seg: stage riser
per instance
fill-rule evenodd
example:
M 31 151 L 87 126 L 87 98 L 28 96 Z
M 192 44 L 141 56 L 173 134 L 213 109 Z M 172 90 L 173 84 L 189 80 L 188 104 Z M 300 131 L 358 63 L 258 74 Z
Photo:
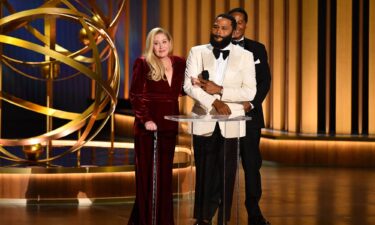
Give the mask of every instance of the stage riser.
M 287 140 L 262 138 L 261 143 L 261 148 L 263 159 L 284 164 L 295 165 L 305 165 L 328 166 L 362 167 L 375 167 L 375 142 L 355 141 L 315 140 Z
M 83 198 L 94 199 L 117 199 L 115 198 L 125 199 L 134 198 L 136 190 L 135 187 L 135 177 L 134 172 L 118 172 L 114 173 L 98 173 L 86 174 L 82 173 L 72 174 L 0 174 L 0 199 L 19 200 L 24 199 L 29 200 L 46 201 L 51 200 L 60 201 Z M 191 191 L 194 184 L 194 171 L 189 168 L 174 169 L 173 176 L 173 189 L 175 194 L 182 195 Z
M 375 138 L 351 136 L 347 136 L 345 141 L 342 140 L 343 136 L 322 136 L 316 135 L 310 138 L 305 134 L 280 133 L 282 134 L 275 133 L 270 129 L 262 130 L 261 146 L 262 156 L 264 160 L 285 164 L 294 165 L 340 166 L 355 167 L 375 167 Z M 131 116 L 121 115 L 116 115 L 116 131 L 117 135 L 132 138 L 131 132 L 133 120 Z M 180 133 L 178 137 L 178 144 L 186 146 L 191 146 L 191 138 L 187 132 L 186 124 L 180 124 Z M 360 141 L 361 138 L 366 138 L 370 141 Z M 325 140 L 320 139 L 325 138 Z

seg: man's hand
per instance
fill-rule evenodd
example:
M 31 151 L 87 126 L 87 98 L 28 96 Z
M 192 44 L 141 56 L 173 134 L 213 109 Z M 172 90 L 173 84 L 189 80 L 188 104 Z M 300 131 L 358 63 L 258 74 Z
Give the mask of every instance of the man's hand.
M 224 102 L 217 99 L 212 103 L 214 104 L 212 104 L 220 116 L 221 115 L 230 115 L 231 113 L 231 111 L 228 105 L 224 103 Z
M 242 102 L 243 106 L 245 113 L 250 112 L 252 108 L 252 106 L 249 101 L 244 102 L 243 103 Z
M 193 86 L 199 86 L 200 88 L 201 84 L 199 80 L 199 78 L 191 77 L 191 81 Z
M 202 89 L 209 94 L 220 94 L 222 89 L 222 87 L 218 85 L 211 81 L 202 79 L 203 78 L 199 77 L 199 81 Z

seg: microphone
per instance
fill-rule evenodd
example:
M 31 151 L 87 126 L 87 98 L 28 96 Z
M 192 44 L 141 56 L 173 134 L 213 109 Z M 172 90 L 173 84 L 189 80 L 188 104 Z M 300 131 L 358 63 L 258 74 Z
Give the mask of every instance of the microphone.
M 208 80 L 209 78 L 209 72 L 207 70 L 203 70 L 202 73 L 202 77 L 204 80 Z

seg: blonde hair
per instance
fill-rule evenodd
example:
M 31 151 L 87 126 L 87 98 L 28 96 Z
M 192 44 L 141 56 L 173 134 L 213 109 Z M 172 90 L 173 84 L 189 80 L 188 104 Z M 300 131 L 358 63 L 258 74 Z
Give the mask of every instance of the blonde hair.
M 158 27 L 156 27 L 151 30 L 148 34 L 146 40 L 146 45 L 145 50 L 143 56 L 145 57 L 146 61 L 150 68 L 149 77 L 149 79 L 156 81 L 162 80 L 166 80 L 167 79 L 165 75 L 165 69 L 163 64 L 161 60 L 154 54 L 153 49 L 153 45 L 154 39 L 156 35 L 161 33 L 165 35 L 169 41 L 171 46 L 169 50 L 169 53 L 173 52 L 172 51 L 172 38 L 169 32 L 162 28 Z

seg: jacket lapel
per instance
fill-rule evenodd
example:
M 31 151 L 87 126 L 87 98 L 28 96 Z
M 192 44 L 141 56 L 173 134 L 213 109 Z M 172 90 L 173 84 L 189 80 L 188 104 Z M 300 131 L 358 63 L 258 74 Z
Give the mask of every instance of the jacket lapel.
M 225 70 L 224 77 L 224 81 L 227 77 L 227 74 L 230 73 L 233 68 L 238 68 L 240 62 L 241 56 L 240 51 L 237 51 L 236 47 L 232 44 L 230 44 L 230 53 L 228 57 L 228 62 Z
M 203 70 L 207 70 L 211 77 L 216 71 L 215 64 L 215 60 L 216 60 L 212 52 L 212 47 L 211 45 L 207 45 L 207 48 L 202 53 L 202 60 Z

